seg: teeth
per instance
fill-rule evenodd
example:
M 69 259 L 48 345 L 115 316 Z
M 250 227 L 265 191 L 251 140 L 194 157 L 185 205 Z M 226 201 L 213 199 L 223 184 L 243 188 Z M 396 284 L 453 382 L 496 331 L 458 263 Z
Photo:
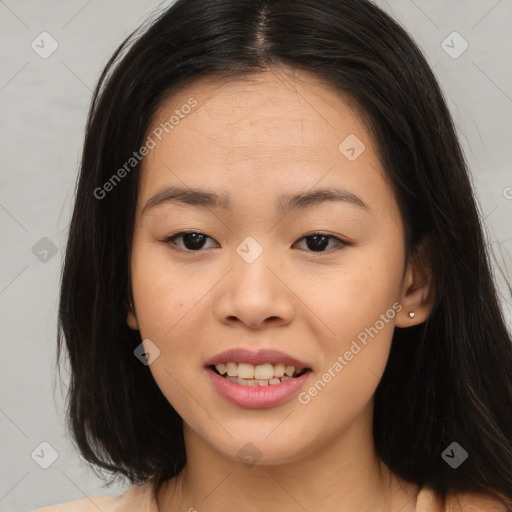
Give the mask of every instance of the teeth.
M 239 363 L 238 365 L 238 369 L 237 373 L 238 377 L 242 378 L 243 379 L 253 379 L 255 376 L 255 369 L 253 365 L 244 363 Z
M 236 377 L 237 375 L 237 364 L 233 362 L 228 362 L 226 365 L 227 372 L 228 376 Z
M 268 380 L 274 377 L 274 369 L 272 364 L 266 363 L 268 364 L 258 365 L 252 368 L 254 368 L 254 377 L 258 380 Z
M 242 385 L 257 386 L 264 386 L 273 385 L 291 379 L 294 375 L 299 377 L 306 369 L 297 369 L 292 365 L 286 365 L 279 363 L 274 365 L 267 363 L 256 366 L 248 363 L 238 363 L 231 361 L 226 363 L 220 363 L 215 366 L 220 375 L 225 375 L 228 380 Z
M 283 376 L 285 373 L 285 365 L 281 363 L 274 365 L 274 376 L 278 378 Z
M 281 383 L 293 378 L 285 375 L 281 378 L 274 378 L 267 380 L 247 379 L 243 379 L 239 377 L 231 376 L 224 377 L 231 382 L 246 386 L 269 386 Z

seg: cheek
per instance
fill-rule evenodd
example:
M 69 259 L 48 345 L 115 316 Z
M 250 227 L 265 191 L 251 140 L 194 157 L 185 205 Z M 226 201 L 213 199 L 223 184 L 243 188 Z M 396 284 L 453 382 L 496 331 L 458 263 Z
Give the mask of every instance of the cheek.
M 322 300 L 323 306 L 316 305 L 329 329 L 323 329 L 321 364 L 315 379 L 300 398 L 310 417 L 315 417 L 333 426 L 332 435 L 336 432 L 335 426 L 351 424 L 373 396 L 385 369 L 389 356 L 394 328 L 394 320 L 401 307 L 397 301 L 396 282 L 392 277 L 400 277 L 400 273 L 382 272 L 384 268 L 374 269 L 364 268 L 361 273 L 349 272 L 329 282 L 329 289 L 324 294 Z M 387 276 L 378 283 L 375 282 L 383 276 Z
M 135 240 L 131 266 L 133 292 L 137 306 L 137 319 L 142 337 L 154 338 L 163 342 L 173 334 L 181 325 L 181 319 L 188 315 L 198 303 L 207 290 L 207 284 L 204 279 L 197 278 L 197 272 L 189 272 L 171 265 L 170 260 L 164 248 L 160 247 L 153 242 L 147 243 L 138 243 Z
M 142 340 L 149 339 L 160 349 L 159 357 L 151 363 L 150 368 L 153 377 L 164 394 L 178 411 L 181 401 L 186 405 L 181 384 L 186 382 L 187 389 L 192 392 L 199 381 L 190 379 L 190 375 L 195 372 L 196 376 L 202 374 L 201 362 L 204 357 L 205 342 L 208 338 L 208 323 L 206 315 L 211 312 L 204 309 L 208 292 L 216 281 L 215 272 L 206 274 L 194 267 L 172 265 L 166 250 L 152 242 L 134 244 L 131 267 L 133 292 L 137 307 L 137 319 Z
M 200 307 L 200 301 L 208 289 L 205 279 L 194 273 L 180 271 L 170 264 L 164 252 L 153 243 L 134 243 L 131 268 L 133 292 L 137 308 L 137 319 L 142 340 L 148 339 L 158 347 L 160 353 L 149 366 L 152 376 L 165 397 L 180 415 L 187 417 L 187 412 L 190 408 L 190 396 L 201 396 L 199 379 L 190 379 L 191 374 L 201 374 L 200 362 L 203 356 L 200 351 L 203 347 L 193 339 L 204 337 L 200 332 L 205 321 L 205 316 Z
M 334 331 L 344 333 L 350 330 L 352 335 L 355 328 L 363 329 L 370 326 L 396 302 L 400 296 L 401 282 L 403 270 L 403 260 L 399 254 L 380 253 L 369 248 L 364 251 L 355 251 L 343 263 L 339 270 L 330 274 L 328 279 L 324 279 L 314 296 L 318 310 L 323 312 L 329 319 Z
M 380 248 L 368 246 L 348 254 L 339 270 L 330 274 L 329 279 L 321 279 L 322 286 L 317 287 L 313 295 L 308 300 L 308 304 L 322 320 L 322 329 L 323 345 L 322 368 L 329 369 L 341 355 L 343 370 L 334 373 L 345 376 L 338 380 L 352 383 L 357 386 L 366 386 L 366 380 L 371 389 L 383 372 L 389 355 L 396 314 L 401 308 L 399 302 L 403 264 L 403 255 L 397 248 L 385 247 Z

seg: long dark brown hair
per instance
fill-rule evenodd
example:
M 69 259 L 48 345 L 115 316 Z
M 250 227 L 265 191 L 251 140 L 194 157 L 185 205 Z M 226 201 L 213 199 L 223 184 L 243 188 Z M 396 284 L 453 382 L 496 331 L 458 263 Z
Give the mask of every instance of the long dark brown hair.
M 150 372 L 132 353 L 141 342 L 140 332 L 130 330 L 126 323 L 126 304 L 130 294 L 129 266 L 140 165 L 136 165 L 103 199 L 94 194 L 141 147 L 155 111 L 170 93 L 206 76 L 217 76 L 227 80 L 279 66 L 313 72 L 341 92 L 350 95 L 367 118 L 384 168 L 394 189 L 406 228 L 407 256 L 428 236 L 430 242 L 437 302 L 429 319 L 419 326 L 395 330 L 388 364 L 375 394 L 374 433 L 376 452 L 396 475 L 439 492 L 477 491 L 495 496 L 512 508 L 512 345 L 499 304 L 487 248 L 466 165 L 443 95 L 425 59 L 413 40 L 391 17 L 367 0 L 178 0 L 147 25 L 131 34 L 119 47 L 106 66 L 95 91 L 90 110 L 61 283 L 57 361 L 65 339 L 71 369 L 67 425 L 84 459 L 137 485 L 155 476 L 158 490 L 164 481 L 178 474 L 187 463 L 181 419 L 158 388 Z M 455 470 L 440 455 L 454 441 L 469 453 L 469 458 Z

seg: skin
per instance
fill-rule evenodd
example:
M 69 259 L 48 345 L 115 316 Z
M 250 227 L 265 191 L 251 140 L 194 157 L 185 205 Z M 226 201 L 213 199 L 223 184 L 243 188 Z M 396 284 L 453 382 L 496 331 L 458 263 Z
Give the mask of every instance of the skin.
M 131 274 L 134 309 L 127 312 L 127 324 L 158 346 L 160 353 L 149 368 L 162 393 L 183 418 L 188 466 L 164 486 L 157 498 L 160 511 L 206 510 L 216 512 L 276 510 L 405 512 L 414 510 L 419 487 L 397 478 L 376 456 L 372 436 L 373 395 L 387 363 L 394 327 L 404 328 L 423 322 L 431 312 L 433 298 L 428 265 L 414 257 L 406 261 L 403 223 L 400 211 L 365 124 L 353 103 L 309 73 L 278 68 L 233 81 L 202 80 L 167 99 L 155 115 L 148 135 L 193 96 L 199 105 L 159 142 L 143 160 L 131 258 Z M 373 325 L 396 301 L 403 307 L 306 406 L 295 396 L 280 406 L 260 409 L 239 408 L 223 399 L 213 387 L 203 366 L 208 359 L 229 348 L 276 348 L 304 361 L 313 369 L 303 390 L 307 390 L 349 348 L 360 332 Z M 232 210 L 224 210 L 165 202 L 142 213 L 143 206 L 156 193 L 170 184 L 231 194 Z M 274 206 L 277 196 L 331 186 L 345 188 L 366 203 L 368 211 L 347 202 L 325 202 L 308 209 L 279 213 Z M 187 250 L 183 237 L 166 244 L 166 236 L 191 229 L 209 236 L 200 251 Z M 305 236 L 317 231 L 349 241 L 351 245 L 338 246 L 333 238 L 321 253 L 309 248 Z M 349 134 L 354 134 L 367 146 L 357 159 L 351 162 L 337 147 Z M 264 252 L 250 265 L 235 250 L 248 235 L 262 246 Z M 248 468 L 236 455 L 250 441 L 262 455 L 257 464 Z

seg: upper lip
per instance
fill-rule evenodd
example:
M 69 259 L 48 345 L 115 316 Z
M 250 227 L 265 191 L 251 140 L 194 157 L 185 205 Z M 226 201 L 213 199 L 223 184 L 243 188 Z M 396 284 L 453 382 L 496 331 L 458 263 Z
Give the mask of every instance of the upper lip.
M 275 364 L 281 363 L 287 365 L 295 366 L 295 368 L 310 368 L 309 364 L 280 351 L 273 349 L 261 349 L 256 351 L 242 348 L 236 348 L 227 350 L 214 356 L 206 362 L 205 366 L 210 366 L 222 363 L 232 362 L 241 363 L 247 363 L 255 365 L 268 363 Z

